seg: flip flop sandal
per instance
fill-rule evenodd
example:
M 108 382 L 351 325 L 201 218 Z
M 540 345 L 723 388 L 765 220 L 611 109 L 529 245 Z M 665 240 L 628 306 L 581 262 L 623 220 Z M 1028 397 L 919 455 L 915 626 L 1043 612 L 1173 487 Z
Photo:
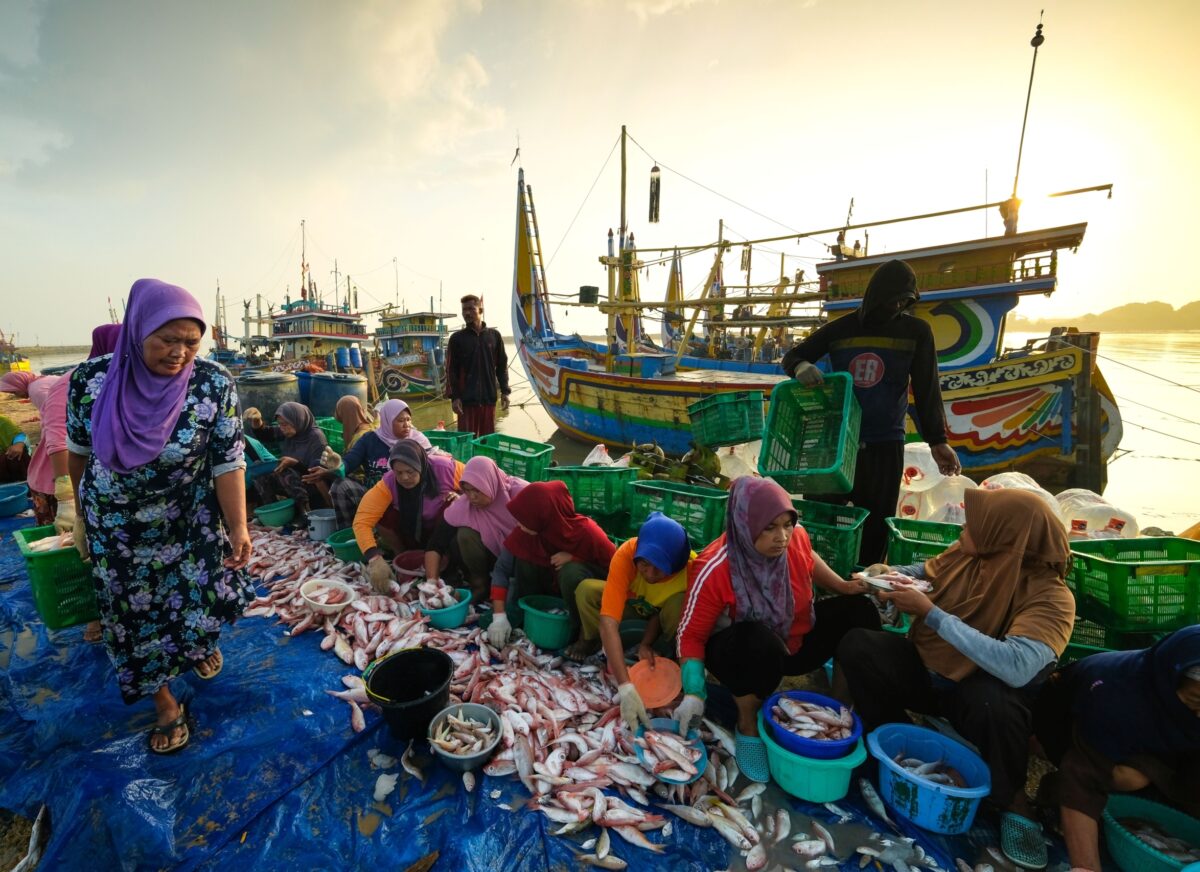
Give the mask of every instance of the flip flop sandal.
M 191 719 L 187 713 L 186 706 L 180 705 L 180 716 L 167 725 L 156 725 L 151 728 L 147 740 L 147 746 L 151 753 L 162 755 L 174 754 L 186 747 L 190 743 L 191 733 Z M 172 733 L 181 728 L 183 729 L 182 737 L 174 743 L 162 748 L 156 748 L 153 743 L 153 737 L 157 735 L 166 736 L 169 743 Z
M 1047 866 L 1048 858 L 1044 834 L 1041 826 L 1035 822 L 1013 812 L 1003 814 L 1001 825 L 1001 850 L 1005 857 L 1016 865 L 1033 870 L 1041 870 Z
M 194 673 L 203 680 L 211 680 L 217 676 L 223 670 L 223 656 L 218 648 L 214 648 L 213 655 L 217 655 L 219 658 L 217 666 L 206 674 L 201 672 L 200 667 L 208 658 L 201 661 L 193 669 Z
M 735 741 L 735 758 L 738 767 L 745 776 L 752 781 L 760 783 L 767 783 L 770 779 L 770 773 L 768 763 L 766 745 L 761 738 L 749 736 L 736 732 Z

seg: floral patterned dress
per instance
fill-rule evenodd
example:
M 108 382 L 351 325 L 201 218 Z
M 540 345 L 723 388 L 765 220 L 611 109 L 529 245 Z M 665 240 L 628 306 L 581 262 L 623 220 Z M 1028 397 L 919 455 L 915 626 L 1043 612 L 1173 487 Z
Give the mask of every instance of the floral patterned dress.
M 105 642 L 116 671 L 122 696 L 129 703 L 154 693 L 173 677 L 192 668 L 216 649 L 221 625 L 236 620 L 255 593 L 244 571 L 225 569 L 222 561 L 232 552 L 223 526 L 215 488 L 215 477 L 244 468 L 242 435 L 233 380 L 221 366 L 197 357 L 189 383 L 187 396 L 174 430 L 158 458 L 126 475 L 110 471 L 91 452 L 92 408 L 103 386 L 111 354 L 82 363 L 71 376 L 68 403 L 68 449 L 89 456 L 80 489 Z

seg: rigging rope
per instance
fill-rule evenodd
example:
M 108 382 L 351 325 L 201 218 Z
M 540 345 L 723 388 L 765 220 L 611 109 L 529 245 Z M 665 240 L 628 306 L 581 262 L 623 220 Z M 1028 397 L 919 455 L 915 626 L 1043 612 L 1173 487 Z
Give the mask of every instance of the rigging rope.
M 548 266 L 552 265 L 557 254 L 569 234 L 581 212 L 608 164 L 620 141 L 620 136 L 615 141 L 596 177 L 560 240 L 546 265 Z

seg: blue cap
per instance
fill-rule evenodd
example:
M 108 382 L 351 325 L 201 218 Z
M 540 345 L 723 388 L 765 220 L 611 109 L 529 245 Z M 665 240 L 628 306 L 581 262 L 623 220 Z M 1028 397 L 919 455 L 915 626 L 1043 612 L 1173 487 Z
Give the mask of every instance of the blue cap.
M 662 572 L 672 577 L 686 566 L 691 551 L 687 533 L 679 523 L 657 511 L 650 514 L 639 530 L 634 559 L 645 559 Z

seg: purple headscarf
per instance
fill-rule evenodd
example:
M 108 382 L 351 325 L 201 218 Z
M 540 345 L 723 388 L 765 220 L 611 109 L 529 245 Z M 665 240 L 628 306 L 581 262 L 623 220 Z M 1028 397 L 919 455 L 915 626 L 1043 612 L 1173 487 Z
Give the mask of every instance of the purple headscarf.
M 190 362 L 178 374 L 171 376 L 158 375 L 149 368 L 143 358 L 143 343 L 152 333 L 171 321 L 186 318 L 198 322 L 202 332 L 206 329 L 202 308 L 193 296 L 182 288 L 154 279 L 140 279 L 132 285 L 124 325 L 119 334 L 103 384 L 92 411 L 93 452 L 106 467 L 119 473 L 128 473 L 158 457 L 174 429 L 186 399 L 194 362 Z
M 795 510 L 785 490 L 773 481 L 744 475 L 733 482 L 728 500 L 726 545 L 730 569 L 731 583 L 736 600 L 738 621 L 757 620 L 767 625 L 786 643 L 794 617 L 795 605 L 786 552 L 775 558 L 764 557 L 755 549 L 755 541 L 779 514 L 789 511 L 795 516 Z
M 121 328 L 121 324 L 102 324 L 92 330 L 92 346 L 87 359 L 91 359 L 108 354 L 113 353 L 117 345 Z

